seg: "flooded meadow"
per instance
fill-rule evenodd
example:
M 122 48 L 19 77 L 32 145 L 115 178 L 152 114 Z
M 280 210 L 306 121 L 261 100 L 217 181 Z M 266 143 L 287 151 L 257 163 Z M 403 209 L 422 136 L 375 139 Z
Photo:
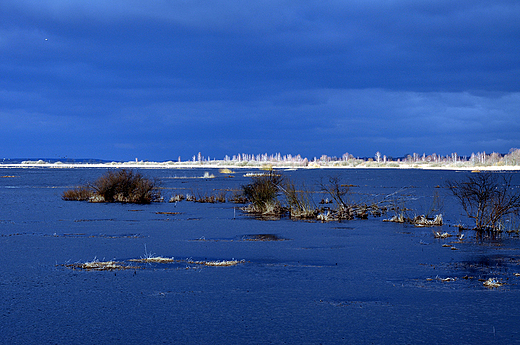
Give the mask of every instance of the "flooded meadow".
M 384 203 L 386 210 L 382 214 L 348 220 L 295 219 L 288 217 L 260 217 L 243 211 L 243 205 L 231 201 L 259 170 L 238 169 L 220 172 L 216 169 L 141 169 L 141 174 L 157 179 L 164 201 L 147 204 L 101 203 L 62 200 L 62 192 L 94 180 L 108 170 L 99 168 L 53 169 L 49 168 L 1 169 L 0 188 L 0 343 L 7 344 L 118 344 L 201 344 L 302 344 L 487 343 L 508 344 L 520 342 L 520 239 L 517 234 L 518 225 L 509 224 L 511 232 L 479 239 L 471 229 L 472 223 L 445 185 L 447 181 L 461 179 L 472 172 L 420 170 L 362 169 L 309 169 L 279 171 L 299 188 L 307 188 L 316 207 L 328 197 L 319 186 L 332 177 L 349 186 L 348 200 L 366 204 Z M 399 209 L 410 217 L 426 214 L 433 209 L 442 216 L 443 225 L 434 227 L 384 221 L 392 218 Z M 220 196 L 211 202 L 193 202 L 201 197 Z M 517 189 L 520 184 L 520 174 L 515 173 L 512 180 Z

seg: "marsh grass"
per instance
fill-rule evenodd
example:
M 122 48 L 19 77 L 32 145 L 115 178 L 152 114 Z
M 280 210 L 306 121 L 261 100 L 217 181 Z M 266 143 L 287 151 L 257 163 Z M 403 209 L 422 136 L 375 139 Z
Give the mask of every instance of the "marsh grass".
M 252 183 L 242 186 L 242 196 L 250 203 L 245 207 L 241 209 L 246 212 L 255 214 L 260 218 L 279 219 L 284 216 L 295 219 L 317 220 L 322 222 L 348 220 L 356 218 L 367 219 L 370 215 L 379 216 L 388 209 L 379 202 L 365 203 L 355 203 L 349 200 L 350 189 L 353 185 L 341 183 L 340 179 L 336 177 L 330 177 L 327 183 L 322 181 L 319 185 L 321 193 L 326 193 L 331 199 L 322 199 L 321 205 L 328 204 L 317 208 L 313 196 L 314 192 L 308 189 L 303 185 L 299 188 L 289 179 L 273 171 L 259 175 L 254 175 Z M 278 198 L 278 194 L 284 194 L 281 202 Z
M 227 191 L 218 191 L 217 193 L 213 194 L 208 194 L 207 192 L 197 191 L 192 191 L 192 194 L 187 194 L 186 197 L 186 201 L 190 201 L 200 203 L 225 203 L 226 199 Z
M 187 263 L 192 264 L 208 266 L 221 267 L 235 266 L 241 263 L 245 263 L 245 260 L 232 260 L 212 261 L 200 261 L 186 260 Z
M 90 271 L 90 270 L 99 271 L 127 270 L 128 269 L 137 269 L 140 267 L 125 265 L 124 263 L 113 261 L 99 261 L 96 259 L 92 260 L 94 261 L 82 263 L 66 264 L 65 267 L 73 269 L 80 269 Z
M 179 202 L 185 199 L 186 198 L 185 195 L 181 194 L 177 194 L 172 196 L 171 197 L 169 200 L 170 203 L 174 203 Z
M 90 188 L 85 186 L 79 186 L 75 188 L 70 190 L 64 191 L 62 195 L 62 199 L 68 201 L 87 201 L 94 195 L 94 191 Z
M 132 262 L 147 263 L 170 263 L 175 262 L 174 258 L 169 258 L 157 256 L 153 257 L 145 257 L 138 259 L 133 259 L 127 260 Z
M 385 222 L 406 223 L 411 224 L 418 227 L 424 227 L 443 226 L 443 219 L 442 214 L 438 214 L 432 218 L 428 218 L 424 215 L 416 216 L 412 218 L 405 216 L 405 213 L 396 213 L 392 218 L 388 219 L 384 219 Z
M 289 212 L 290 218 L 306 218 L 308 219 L 315 218 L 318 212 L 315 205 L 310 192 L 303 187 L 301 190 L 297 190 L 294 184 L 291 180 L 286 179 L 285 183 L 281 188 L 285 196 L 285 198 Z

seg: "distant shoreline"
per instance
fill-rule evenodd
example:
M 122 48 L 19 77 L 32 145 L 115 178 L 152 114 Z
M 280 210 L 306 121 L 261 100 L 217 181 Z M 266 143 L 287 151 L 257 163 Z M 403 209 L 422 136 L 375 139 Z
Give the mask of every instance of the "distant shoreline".
M 0 169 L 19 168 L 50 168 L 63 169 L 86 168 L 112 168 L 119 169 L 123 168 L 140 169 L 257 169 L 261 170 L 280 169 L 300 169 L 304 170 L 325 169 L 381 169 L 434 170 L 467 171 L 520 171 L 520 166 L 470 166 L 450 163 L 446 164 L 417 163 L 391 162 L 394 164 L 372 164 L 368 162 L 353 166 L 334 164 L 326 164 L 320 165 L 311 163 L 307 166 L 303 166 L 295 164 L 281 164 L 278 162 L 270 162 L 251 164 L 238 164 L 222 161 L 213 162 L 127 162 L 93 163 L 28 163 L 0 164 Z

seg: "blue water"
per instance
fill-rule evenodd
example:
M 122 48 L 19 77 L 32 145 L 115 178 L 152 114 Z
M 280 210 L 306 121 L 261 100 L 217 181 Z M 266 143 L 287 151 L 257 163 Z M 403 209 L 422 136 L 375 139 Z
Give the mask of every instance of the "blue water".
M 97 179 L 106 169 L 41 169 L 1 169 L 0 175 L 16 176 L 0 178 L 0 344 L 197 344 L 201 343 L 222 344 L 317 344 L 354 343 L 358 344 L 483 343 L 511 344 L 519 341 L 520 287 L 520 239 L 508 236 L 478 241 L 471 231 L 466 231 L 463 243 L 453 244 L 455 237 L 443 240 L 435 239 L 431 229 L 381 221 L 393 214 L 370 219 L 325 223 L 289 220 L 259 220 L 243 213 L 233 203 L 203 204 L 183 201 L 176 204 L 167 202 L 148 205 L 108 204 L 62 201 L 61 194 L 64 190 Z M 352 199 L 369 202 L 398 192 L 393 202 L 402 204 L 418 214 L 428 209 L 435 191 L 443 202 L 442 211 L 446 225 L 436 230 L 458 235 L 458 229 L 449 225 L 470 222 L 443 186 L 446 180 L 463 178 L 467 172 L 402 170 L 299 170 L 284 173 L 297 183 L 319 191 L 319 182 L 334 176 L 351 185 Z M 174 194 L 210 194 L 219 190 L 236 190 L 251 180 L 242 175 L 250 170 L 240 170 L 231 177 L 209 169 L 180 170 L 150 169 L 140 171 L 145 175 L 159 179 L 165 199 Z M 115 271 L 72 270 L 64 265 L 99 260 L 112 260 L 128 263 L 149 253 L 178 260 L 168 264 L 137 264 L 138 269 Z M 245 261 L 232 267 L 209 267 L 188 263 L 201 260 L 216 261 L 233 259 Z M 256 234 L 273 234 L 284 240 L 261 242 L 244 240 Z M 499 278 L 506 285 L 488 290 L 480 280 L 491 277 Z M 215 175 L 214 179 L 190 178 L 203 176 L 206 171 Z M 439 280 L 448 277 L 456 279 L 450 283 Z M 514 175 L 515 184 L 520 184 L 520 175 Z M 175 214 L 160 214 L 156 212 L 179 212 Z

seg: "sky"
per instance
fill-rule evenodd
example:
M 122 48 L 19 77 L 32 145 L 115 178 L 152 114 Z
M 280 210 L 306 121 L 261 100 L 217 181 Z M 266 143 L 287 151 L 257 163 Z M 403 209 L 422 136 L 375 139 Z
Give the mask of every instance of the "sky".
M 319 0 L 145 0 L 6 0 L 0 2 L 0 158 L 93 158 L 113 160 L 188 160 L 199 152 L 205 157 L 221 159 L 226 155 L 276 153 L 318 157 L 324 154 L 339 157 L 347 152 L 359 157 L 373 157 L 377 151 L 395 157 L 412 153 L 469 155 L 481 151 L 505 153 L 520 146 L 520 3 L 516 0 Z

